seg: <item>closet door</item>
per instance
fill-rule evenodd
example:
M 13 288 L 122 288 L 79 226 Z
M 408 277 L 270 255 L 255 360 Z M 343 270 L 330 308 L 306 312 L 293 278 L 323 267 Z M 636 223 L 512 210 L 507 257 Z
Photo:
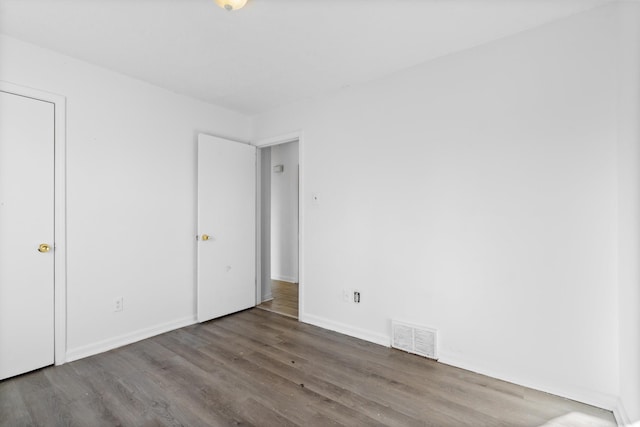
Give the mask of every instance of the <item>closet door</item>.
M 54 364 L 54 104 L 40 100 L 0 91 L 0 380 L 49 365 Z

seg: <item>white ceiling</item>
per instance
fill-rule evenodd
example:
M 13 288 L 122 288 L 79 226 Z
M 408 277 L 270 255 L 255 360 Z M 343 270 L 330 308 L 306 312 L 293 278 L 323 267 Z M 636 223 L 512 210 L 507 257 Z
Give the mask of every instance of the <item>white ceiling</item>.
M 378 78 L 440 56 L 525 30 L 594 7 L 608 0 L 250 0 L 243 10 L 228 12 L 216 6 L 212 0 L 0 0 L 0 32 L 122 73 L 180 93 L 247 114 L 254 114 L 291 102 L 349 85 Z

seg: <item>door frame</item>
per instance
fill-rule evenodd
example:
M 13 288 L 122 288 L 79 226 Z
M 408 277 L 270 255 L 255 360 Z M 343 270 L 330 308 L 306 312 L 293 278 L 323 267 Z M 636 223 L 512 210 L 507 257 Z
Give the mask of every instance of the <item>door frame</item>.
M 0 80 L 0 91 L 51 103 L 54 104 L 54 252 L 54 362 L 56 366 L 66 362 L 66 337 L 67 333 L 66 320 L 66 284 L 67 280 L 66 251 L 66 130 L 66 97 L 60 95 L 23 86 Z
M 300 130 L 289 133 L 267 138 L 259 139 L 251 143 L 260 149 L 291 142 L 298 142 L 298 163 L 299 167 L 298 204 L 298 288 L 299 293 L 298 298 L 298 321 L 305 321 L 304 298 L 304 196 L 304 149 L 303 132 Z M 261 162 L 258 160 L 256 177 L 257 181 L 256 188 L 256 210 L 256 283 L 256 306 L 262 302 L 262 279 L 261 270 L 262 264 L 261 260 L 262 254 L 261 248 L 262 232 L 261 222 L 262 216 L 262 207 L 260 202 L 261 184 Z

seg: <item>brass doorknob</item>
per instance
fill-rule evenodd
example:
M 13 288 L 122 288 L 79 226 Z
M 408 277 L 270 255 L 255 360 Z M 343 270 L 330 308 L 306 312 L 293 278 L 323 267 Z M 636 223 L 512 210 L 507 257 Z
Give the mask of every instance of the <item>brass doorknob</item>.
M 51 249 L 50 245 L 43 243 L 39 245 L 38 250 L 39 252 L 44 253 L 49 252 Z
M 202 236 L 202 240 L 205 241 L 209 240 L 210 238 L 210 236 L 206 234 L 203 234 Z

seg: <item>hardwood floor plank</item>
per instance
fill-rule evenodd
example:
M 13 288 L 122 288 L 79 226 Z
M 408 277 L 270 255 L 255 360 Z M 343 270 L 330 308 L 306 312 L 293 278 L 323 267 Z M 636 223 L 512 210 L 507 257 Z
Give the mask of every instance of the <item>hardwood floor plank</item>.
M 334 352 L 329 350 L 325 347 L 326 341 L 317 346 L 317 340 L 307 337 L 303 337 L 301 342 L 292 343 L 284 341 L 276 347 L 286 350 L 296 358 L 302 357 L 306 359 L 314 358 L 324 375 L 334 375 L 330 380 L 340 383 L 344 383 L 345 387 L 349 387 L 353 384 L 360 386 L 369 384 L 371 379 L 380 382 L 384 387 L 384 393 L 391 389 L 390 393 L 406 395 L 416 395 L 421 392 L 404 384 L 400 384 L 391 379 L 369 371 L 361 358 L 345 351 L 345 347 Z M 233 329 L 241 332 L 241 336 L 250 335 L 252 329 L 244 325 L 234 325 Z M 256 328 L 263 329 L 269 326 L 262 324 Z M 255 338 L 261 339 L 260 333 Z
M 230 426 L 362 426 L 540 426 L 544 425 L 611 426 L 616 425 L 610 412 L 491 378 L 315 327 L 267 311 L 255 309 L 180 329 L 92 357 L 0 381 L 0 426 Z
M 304 384 L 305 389 L 318 393 L 323 399 L 336 400 L 351 408 L 366 409 L 365 414 L 375 414 L 375 419 L 367 420 L 369 424 L 382 421 L 384 425 L 425 425 L 424 422 L 413 419 L 386 406 L 360 398 L 346 389 L 325 381 L 318 376 L 310 374 L 307 370 L 308 362 L 297 355 L 285 352 L 275 347 L 261 345 L 251 352 L 250 350 L 254 342 L 242 334 L 235 334 L 219 328 L 215 332 L 211 332 L 217 338 L 225 342 L 227 346 L 232 346 L 247 359 L 264 369 L 274 373 L 296 384 Z
M 183 425 L 194 426 L 226 425 L 230 423 L 228 414 L 220 414 L 215 405 L 211 406 L 208 403 L 211 398 L 208 388 L 195 384 L 191 386 L 178 386 L 164 387 L 168 382 L 172 382 L 171 378 L 166 378 L 159 372 L 141 371 L 140 378 L 134 378 L 135 384 L 148 403 L 148 411 L 154 414 L 158 419 L 162 420 L 162 425 L 175 426 Z
M 506 416 L 514 411 L 510 409 L 514 407 L 517 415 L 509 419 L 508 424 L 513 425 L 534 425 L 539 421 L 561 415 L 566 408 L 575 405 L 581 405 L 579 410 L 588 414 L 598 417 L 604 416 L 610 419 L 611 414 L 602 410 L 575 402 L 480 375 L 424 359 L 402 352 L 382 347 L 311 326 L 313 333 L 325 337 L 330 341 L 335 342 L 336 346 L 328 353 L 330 358 L 335 354 L 349 353 L 344 350 L 344 345 L 349 345 L 356 349 L 367 349 L 365 353 L 358 353 L 358 358 L 367 358 L 378 357 L 378 362 L 386 360 L 377 356 L 386 356 L 389 361 L 393 358 L 402 360 L 403 365 L 399 365 L 394 359 L 395 366 L 402 366 L 409 361 L 415 364 L 418 369 L 410 374 L 413 376 L 422 374 L 429 383 L 433 383 L 433 379 L 444 378 L 446 385 L 450 387 L 456 384 L 451 384 L 451 378 L 458 379 L 458 387 L 468 388 L 471 378 L 477 382 L 475 392 L 482 396 L 487 390 L 492 397 L 487 401 L 479 401 L 477 394 L 473 400 L 469 401 L 466 395 L 462 395 L 462 399 L 472 403 L 486 404 L 489 411 L 499 410 Z M 506 407 L 496 408 L 495 401 L 501 401 L 503 397 L 494 393 L 490 392 L 491 385 L 498 385 L 499 393 L 510 394 L 513 398 Z M 521 411 L 528 404 L 516 405 L 525 398 L 541 404 L 537 412 Z M 234 318 L 229 320 L 245 325 L 237 327 L 244 332 L 250 332 L 246 329 L 247 319 Z M 287 323 L 291 320 L 274 316 L 276 322 Z M 331 347 L 330 343 L 323 341 L 319 352 L 324 348 Z M 315 346 L 315 339 L 304 342 L 309 347 Z M 427 369 L 429 365 L 437 367 L 435 375 Z M 257 329 L 273 327 L 271 323 L 268 327 L 262 321 Z M 349 363 L 349 361 L 333 360 L 330 365 L 338 363 Z M 436 373 L 442 369 L 446 367 L 446 373 Z M 299 324 L 303 328 L 308 325 Z
M 32 420 L 21 393 L 18 387 L 18 382 L 4 381 L 0 383 L 0 426 L 2 427 L 25 426 L 32 425 Z
M 189 360 L 178 355 L 163 362 L 160 369 L 147 370 L 144 372 L 158 382 L 169 394 L 161 401 L 170 403 L 181 408 L 187 407 L 196 414 L 197 418 L 213 422 L 217 425 L 234 425 L 241 422 L 240 415 L 242 402 L 245 400 L 245 396 L 239 395 L 231 379 L 223 372 L 219 372 L 212 367 L 205 370 L 199 368 L 197 359 L 199 355 L 197 349 L 189 353 Z M 143 359 L 132 360 L 132 363 L 143 368 L 150 361 Z M 170 411 L 168 403 L 165 410 Z
M 541 417 L 558 416 L 569 407 L 576 405 L 576 409 L 596 417 L 602 416 L 602 410 L 535 390 L 525 388 L 520 386 L 421 358 L 407 353 L 387 348 L 322 329 L 310 327 L 308 335 L 322 337 L 323 348 L 327 348 L 336 353 L 349 353 L 343 349 L 347 346 L 361 352 L 357 353 L 360 357 L 380 365 L 387 366 L 395 371 L 392 377 L 405 376 L 405 380 L 412 378 L 421 378 L 427 383 L 443 389 L 454 387 L 454 390 L 468 390 L 470 386 L 474 386 L 473 391 L 475 398 L 472 403 L 490 408 L 495 400 L 504 398 L 508 395 L 513 396 L 508 405 L 502 410 L 508 413 L 513 409 L 520 418 L 524 417 L 533 422 Z M 541 405 L 543 414 L 538 415 L 530 414 L 521 410 L 532 402 Z M 291 320 L 273 315 L 273 320 L 269 323 L 269 327 L 274 327 L 274 323 L 286 326 Z M 248 319 L 238 319 L 246 325 Z M 302 330 L 309 325 L 299 324 Z M 377 370 L 383 369 L 378 365 Z
M 334 348 L 335 354 L 324 347 L 325 341 L 321 347 L 315 347 L 316 340 L 312 338 L 301 347 L 310 354 L 321 355 L 324 363 L 318 372 L 322 375 L 327 375 L 333 373 L 333 366 L 349 366 L 353 364 L 359 364 L 362 362 L 358 356 L 348 360 L 344 358 L 348 356 L 344 348 Z M 238 340 L 245 340 L 249 337 L 253 336 L 257 339 L 261 340 L 264 334 L 260 333 L 253 335 L 254 329 L 261 330 L 269 329 L 269 325 L 261 324 L 255 328 L 251 328 L 250 325 L 241 324 L 243 325 L 236 325 L 228 331 L 230 333 L 226 336 L 227 342 L 233 342 L 234 338 Z M 386 396 L 387 399 L 397 397 L 397 392 L 402 392 L 401 398 L 405 398 L 409 396 L 423 395 L 429 392 L 415 389 L 409 389 L 405 386 L 405 390 L 394 390 L 398 384 L 395 380 L 377 375 L 377 381 L 385 380 L 385 390 L 389 390 L 392 396 Z M 340 368 L 340 372 L 330 379 L 334 382 L 339 383 L 346 380 L 345 386 L 347 390 L 351 384 L 359 382 L 358 378 L 367 378 L 371 373 L 360 370 L 350 373 L 350 375 L 345 375 L 345 368 Z M 442 414 L 443 417 L 457 416 L 457 413 L 454 402 L 447 402 L 448 405 L 453 407 L 448 414 Z M 498 421 L 488 416 L 484 425 L 501 425 Z M 475 414 L 475 418 L 478 423 L 482 422 L 483 414 Z M 301 354 L 298 352 L 292 352 L 290 357 L 299 359 Z M 438 425 L 442 425 L 442 423 L 453 423 L 453 420 L 440 420 Z M 226 321 L 244 323 L 236 318 L 231 318 Z M 424 414 L 411 414 L 418 419 L 424 418 Z M 230 330 L 243 332 L 234 335 Z M 393 351 L 386 348 L 386 353 Z M 303 366 L 300 362 L 296 366 Z M 333 355 L 342 355 L 337 358 Z M 435 417 L 432 411 L 431 418 Z M 366 385 L 368 380 L 364 380 Z M 377 390 L 374 386 L 373 390 Z
M 412 426 L 425 425 L 422 421 L 410 417 L 387 406 L 376 403 L 335 384 L 325 380 L 316 373 L 307 371 L 305 362 L 298 359 L 298 363 L 290 362 L 291 357 L 285 357 L 280 360 L 276 360 L 269 354 L 262 352 L 256 352 L 246 357 L 264 369 L 268 370 L 296 384 L 303 384 L 305 388 L 314 392 L 327 401 L 336 401 L 353 410 L 367 414 L 370 418 L 370 422 L 376 422 L 382 425 L 395 426 Z
M 241 356 L 234 358 L 238 375 L 248 375 L 254 378 L 260 378 L 260 383 L 266 386 L 262 389 L 268 394 L 270 388 L 275 386 L 276 390 L 283 390 L 283 397 L 272 401 L 273 390 L 267 399 L 273 404 L 282 405 L 278 400 L 286 399 L 291 400 L 296 411 L 303 403 L 318 415 L 343 425 L 372 425 L 377 422 L 365 414 L 352 410 L 341 401 L 328 399 L 300 377 L 293 377 L 268 367 L 259 356 L 259 351 L 246 352 L 245 347 L 239 347 L 231 342 L 227 342 L 230 355 L 241 354 Z

